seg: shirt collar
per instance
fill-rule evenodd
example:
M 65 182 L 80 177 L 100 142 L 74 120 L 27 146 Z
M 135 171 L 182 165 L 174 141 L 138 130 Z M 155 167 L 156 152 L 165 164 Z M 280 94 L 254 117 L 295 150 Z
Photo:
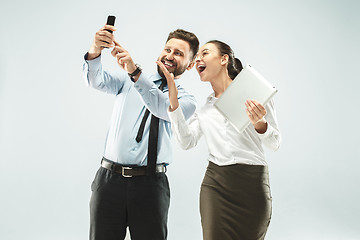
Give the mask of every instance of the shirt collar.
M 213 92 L 207 97 L 207 101 L 214 100 L 212 99 L 216 100 L 219 99 L 215 97 L 215 93 Z
M 155 83 L 155 84 L 160 85 L 161 81 L 160 83 L 161 78 L 162 78 L 158 72 L 155 73 L 150 76 L 150 80 Z M 179 84 L 179 80 L 181 79 L 175 79 L 175 84 L 178 88 Z M 167 88 L 167 87 L 168 86 L 164 87 Z

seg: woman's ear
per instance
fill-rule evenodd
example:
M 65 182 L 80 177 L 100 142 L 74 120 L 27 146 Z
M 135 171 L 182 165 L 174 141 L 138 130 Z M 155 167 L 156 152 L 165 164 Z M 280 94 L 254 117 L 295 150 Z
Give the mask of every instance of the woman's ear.
M 224 54 L 221 58 L 221 65 L 226 65 L 227 64 L 229 60 L 229 56 L 226 54 Z

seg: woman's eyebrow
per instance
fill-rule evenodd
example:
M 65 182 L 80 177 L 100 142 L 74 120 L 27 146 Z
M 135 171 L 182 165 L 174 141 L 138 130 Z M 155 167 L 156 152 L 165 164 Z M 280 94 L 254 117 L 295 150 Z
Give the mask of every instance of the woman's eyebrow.
M 208 51 L 210 49 L 204 49 L 200 51 L 194 56 L 196 57 L 201 53 L 205 52 L 203 51 Z

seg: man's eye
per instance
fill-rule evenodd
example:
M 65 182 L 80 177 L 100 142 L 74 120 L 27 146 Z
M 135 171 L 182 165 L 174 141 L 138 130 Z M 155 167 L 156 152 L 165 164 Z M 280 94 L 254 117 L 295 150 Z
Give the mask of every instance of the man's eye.
M 172 50 L 169 49 L 163 49 L 168 53 Z
M 181 53 L 179 52 L 175 52 L 175 55 L 180 56 L 181 56 Z

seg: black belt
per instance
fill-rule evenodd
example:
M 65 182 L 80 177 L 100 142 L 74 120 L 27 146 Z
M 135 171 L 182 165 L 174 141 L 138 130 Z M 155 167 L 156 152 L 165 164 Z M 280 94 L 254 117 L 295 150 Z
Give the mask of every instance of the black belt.
M 123 177 L 127 177 L 140 176 L 146 175 L 146 171 L 147 167 L 145 166 L 126 166 L 116 163 L 113 162 L 104 158 L 103 158 L 101 162 L 102 167 L 115 172 L 120 173 Z M 166 168 L 165 164 L 158 164 L 156 167 L 156 173 L 159 173 L 166 172 Z

